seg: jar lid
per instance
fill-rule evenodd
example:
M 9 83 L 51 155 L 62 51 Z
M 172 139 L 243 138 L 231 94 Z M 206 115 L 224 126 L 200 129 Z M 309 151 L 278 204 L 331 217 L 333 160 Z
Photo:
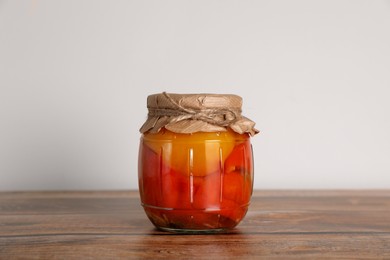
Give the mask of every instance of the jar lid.
M 215 132 L 226 131 L 228 127 L 239 134 L 248 133 L 253 136 L 260 131 L 254 128 L 255 123 L 249 119 L 241 115 L 242 99 L 240 96 L 229 94 L 177 94 L 162 92 L 164 93 L 149 95 L 147 99 L 147 107 L 149 111 L 147 120 L 140 129 L 141 133 L 149 132 L 156 133 L 163 127 L 173 132 L 180 133 L 211 132 Z

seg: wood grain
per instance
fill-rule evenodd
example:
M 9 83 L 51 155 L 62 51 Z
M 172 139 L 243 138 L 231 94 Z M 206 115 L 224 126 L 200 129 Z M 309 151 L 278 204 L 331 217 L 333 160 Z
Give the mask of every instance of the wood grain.
M 119 258 L 134 259 L 257 259 L 261 257 L 283 259 L 289 258 L 298 259 L 328 258 L 341 259 L 390 259 L 390 191 L 355 191 L 255 191 L 248 215 L 237 228 L 225 234 L 201 235 L 178 235 L 155 230 L 148 220 L 139 204 L 138 193 L 134 191 L 68 192 L 0 192 L 0 259 L 115 259 Z

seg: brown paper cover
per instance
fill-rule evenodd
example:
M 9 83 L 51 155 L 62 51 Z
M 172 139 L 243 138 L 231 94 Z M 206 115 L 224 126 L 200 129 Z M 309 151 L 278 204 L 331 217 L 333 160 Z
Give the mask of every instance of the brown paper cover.
M 147 99 L 147 106 L 149 111 L 147 120 L 140 129 L 141 133 L 149 132 L 156 133 L 163 127 L 173 132 L 180 133 L 211 132 L 215 132 L 226 131 L 228 127 L 239 134 L 248 133 L 252 136 L 260 132 L 254 128 L 255 123 L 249 119 L 241 115 L 242 99 L 240 96 L 229 94 L 175 94 L 163 92 L 164 93 L 149 95 Z

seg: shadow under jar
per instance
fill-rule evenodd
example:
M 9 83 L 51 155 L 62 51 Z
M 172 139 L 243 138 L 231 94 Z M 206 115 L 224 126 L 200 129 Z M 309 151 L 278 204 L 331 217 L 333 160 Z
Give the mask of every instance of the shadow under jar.
M 142 135 L 140 143 L 138 172 L 141 203 L 150 221 L 159 229 L 172 232 L 191 233 L 208 233 L 219 232 L 233 228 L 243 219 L 248 209 L 253 189 L 253 154 L 249 136 L 259 132 L 254 128 L 254 123 L 248 119 L 241 116 L 241 98 L 234 95 L 196 94 L 156 94 L 148 97 L 148 120 L 141 129 Z

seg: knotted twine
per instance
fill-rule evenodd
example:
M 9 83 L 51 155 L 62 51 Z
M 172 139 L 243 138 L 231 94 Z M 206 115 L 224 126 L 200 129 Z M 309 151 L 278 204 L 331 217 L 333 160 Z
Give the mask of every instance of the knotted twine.
M 255 123 L 247 118 L 241 115 L 242 98 L 236 95 L 200 94 L 169 94 L 164 92 L 148 96 L 147 105 L 149 111 L 147 120 L 140 129 L 141 133 L 149 132 L 156 133 L 163 127 L 171 131 L 178 133 L 211 132 L 226 131 L 228 127 L 239 134 L 248 133 L 253 136 L 260 131 L 254 128 Z

